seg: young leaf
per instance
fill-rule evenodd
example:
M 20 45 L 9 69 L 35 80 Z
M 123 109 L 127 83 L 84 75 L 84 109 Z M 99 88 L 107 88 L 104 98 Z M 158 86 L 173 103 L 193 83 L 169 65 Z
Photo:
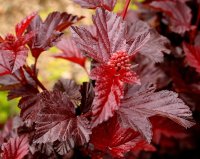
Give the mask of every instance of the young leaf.
M 147 140 L 149 142 L 151 141 L 152 137 L 152 126 L 148 118 L 152 116 L 157 115 L 163 116 L 169 118 L 175 122 L 186 128 L 188 128 L 194 125 L 194 123 L 187 120 L 188 119 L 192 117 L 192 114 L 188 106 L 186 106 L 182 100 L 178 98 L 177 94 L 171 91 L 166 91 L 154 92 L 155 89 L 152 87 L 142 88 L 142 86 L 139 90 L 136 86 L 132 86 L 127 93 L 124 100 L 123 100 L 119 110 L 118 111 L 118 115 L 119 113 L 121 119 L 123 127 L 131 128 L 135 130 L 140 132 Z
M 74 2 L 80 4 L 82 8 L 83 6 L 83 8 L 96 9 L 97 7 L 101 7 L 110 11 L 112 11 L 116 3 L 116 0 L 74 0 Z
M 14 56 L 12 60 L 11 59 L 10 63 L 12 69 L 12 73 L 13 73 L 21 67 L 26 63 L 26 59 L 28 56 L 28 48 L 24 46 L 22 46 L 18 48 L 20 50 L 16 50 L 18 51 L 12 53 Z
M 94 148 L 105 152 L 108 153 L 112 154 L 112 156 L 119 157 L 124 157 L 124 153 L 125 153 L 135 148 L 140 145 L 142 149 L 143 148 L 144 148 L 147 143 L 145 142 L 139 134 L 139 133 L 130 129 L 125 129 L 122 127 L 120 125 L 116 116 L 114 116 L 107 121 L 99 125 L 93 129 L 93 132 L 91 136 L 91 142 L 94 146 Z
M 104 60 L 102 56 L 101 57 L 101 52 L 99 46 L 98 47 L 98 42 L 94 36 L 86 29 L 82 27 L 78 27 L 72 26 L 71 32 L 72 32 L 74 40 L 76 43 L 80 51 L 86 55 L 87 56 L 99 62 L 103 62 Z
M 169 41 L 165 37 L 161 36 L 155 31 L 150 29 L 150 28 L 146 23 L 141 21 L 137 21 L 133 23 L 128 22 L 121 20 L 123 19 L 115 14 L 109 12 L 102 9 L 97 9 L 96 14 L 93 18 L 93 21 L 96 28 L 97 33 L 96 37 L 93 37 L 90 32 L 86 29 L 81 27 L 72 27 L 72 31 L 74 39 L 78 46 L 81 51 L 98 62 L 102 63 L 108 62 L 109 58 L 115 53 L 119 51 L 124 51 L 129 53 L 130 57 L 134 56 L 136 52 L 138 52 L 148 57 L 155 62 L 159 62 L 163 61 L 163 52 L 169 53 L 170 52 L 165 46 Z M 118 34 L 115 33 L 118 32 Z
M 41 104 L 43 105 L 36 122 L 36 130 L 34 143 L 40 143 L 53 142 L 57 140 L 61 141 L 62 142 L 66 142 L 69 148 L 70 149 L 74 148 L 74 146 L 86 144 L 89 140 L 89 136 L 91 133 L 91 129 L 90 131 L 88 120 L 83 116 L 76 116 L 75 113 L 75 108 L 68 98 L 68 96 L 64 93 L 59 91 L 49 92 L 46 91 L 41 94 Z
M 86 58 L 84 57 L 83 56 L 80 51 L 76 46 L 76 44 L 72 39 L 68 38 L 62 38 L 61 41 L 58 42 L 56 46 L 62 51 L 62 53 L 58 55 L 54 56 L 57 58 L 60 58 L 65 59 L 78 64 L 84 68 L 85 68 Z
M 101 62 L 107 62 L 112 54 L 118 51 L 126 51 L 125 28 L 125 22 L 123 22 L 122 18 L 117 16 L 117 15 L 99 8 L 98 10 L 97 8 L 96 14 L 97 15 L 93 16 L 93 21 L 97 31 L 97 40 L 92 37 L 91 33 L 85 29 L 76 27 L 72 27 L 72 28 L 74 39 L 78 45 L 81 51 L 90 57 L 94 58 L 96 61 Z M 118 32 L 118 34 L 115 33 Z
M 96 80 L 95 95 L 95 97 L 93 101 L 92 111 L 93 113 L 93 125 L 94 127 L 100 123 L 101 123 L 104 121 L 108 120 L 109 117 L 113 116 L 114 111 L 119 109 L 119 107 L 120 101 L 123 96 L 123 83 L 119 80 L 121 79 L 117 78 L 114 77 L 115 73 L 115 69 L 109 66 L 101 66 L 92 70 L 90 77 L 94 80 Z
M 27 136 L 21 136 L 19 137 L 11 138 L 8 142 L 3 144 L 2 147 L 2 152 L 3 150 L 2 155 L 1 153 L 3 159 L 22 159 L 27 155 L 29 150 L 28 149 L 29 145 Z
M 183 1 L 172 1 L 166 0 L 168 1 L 154 1 L 150 3 L 150 6 L 156 9 L 161 11 L 166 14 L 169 18 L 170 24 L 171 25 L 170 28 L 173 32 L 181 34 L 183 34 L 191 29 L 192 29 L 191 22 L 192 17 L 191 10 Z
M 22 35 L 27 28 L 31 22 L 32 20 L 32 19 L 38 14 L 35 12 L 31 14 L 24 19 L 19 23 L 17 24 L 15 28 L 16 36 L 18 37 L 22 36 Z
M 183 48 L 186 55 L 186 61 L 191 67 L 195 68 L 198 73 L 200 73 L 200 48 L 199 46 L 195 46 L 185 43 L 183 43 Z
M 1 60 L 0 65 L 1 65 L 0 70 L 2 75 L 9 74 L 13 73 L 21 67 L 26 63 L 26 59 L 28 56 L 28 48 L 24 45 L 33 37 L 33 33 L 32 32 L 30 33 L 25 35 L 18 38 L 11 34 L 6 35 L 4 42 L 3 41 L 0 45 L 0 56 Z
M 38 14 L 34 19 L 33 19 L 28 28 L 28 32 L 34 31 L 36 34 L 32 40 L 30 41 L 29 46 L 31 50 L 34 57 L 38 57 L 42 51 L 44 51 L 55 45 L 58 41 L 61 35 L 63 34 L 62 31 L 74 23 L 82 19 L 84 17 L 80 17 L 74 16 L 65 12 L 61 13 L 59 12 L 53 12 L 48 15 L 44 22 L 42 20 Z
M 104 121 L 108 120 L 109 117 L 113 116 L 114 112 L 115 111 L 119 109 L 120 101 L 123 97 L 123 93 L 124 83 L 137 83 L 138 81 L 137 75 L 132 72 L 128 72 L 123 70 L 117 72 L 114 67 L 107 65 L 103 65 L 97 67 L 93 69 L 90 75 L 91 79 L 96 80 L 95 95 L 92 106 L 93 118 L 93 127 Z

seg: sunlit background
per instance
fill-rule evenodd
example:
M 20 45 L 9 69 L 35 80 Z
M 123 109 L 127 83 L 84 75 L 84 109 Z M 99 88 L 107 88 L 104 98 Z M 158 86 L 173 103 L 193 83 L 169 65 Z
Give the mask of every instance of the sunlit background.
M 85 16 L 85 18 L 80 22 L 76 25 L 88 25 L 92 24 L 91 18 L 93 11 L 87 9 L 83 9 L 77 5 L 71 0 L 30 0 L 32 1 L 24 0 L 0 0 L 0 35 L 4 37 L 8 33 L 14 33 L 15 25 L 19 22 L 25 17 L 34 11 L 38 11 L 38 12 L 44 20 L 48 14 L 53 11 L 61 11 L 59 12 L 65 11 L 72 14 Z M 84 81 L 88 81 L 88 77 L 85 71 L 79 66 L 65 60 L 53 58 L 53 55 L 60 52 L 55 47 L 43 53 L 40 57 L 38 63 L 39 73 L 39 77 L 42 82 L 47 88 L 51 89 L 54 83 L 61 77 L 66 78 L 74 79 L 77 83 L 81 83 Z M 10 101 L 7 101 L 7 92 L 0 92 L 0 124 L 4 123 L 9 117 L 19 113 L 19 110 L 17 106 L 18 99 Z M 120 12 L 123 8 L 125 0 L 119 0 L 114 10 L 116 12 Z M 131 9 L 138 9 L 133 3 L 130 6 Z M 30 56 L 27 61 L 30 65 L 32 63 L 32 59 Z M 70 34 L 68 29 L 66 31 L 66 35 Z M 140 0 L 136 0 L 139 2 Z M 89 68 L 89 61 L 88 66 Z

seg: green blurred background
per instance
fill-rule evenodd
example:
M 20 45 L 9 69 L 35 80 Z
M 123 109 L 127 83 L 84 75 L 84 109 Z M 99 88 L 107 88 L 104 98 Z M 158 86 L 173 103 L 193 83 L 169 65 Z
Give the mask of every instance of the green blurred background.
M 24 0 L 0 0 L 0 35 L 4 36 L 8 33 L 14 33 L 15 25 L 19 22 L 25 17 L 34 11 L 38 11 L 42 18 L 45 18 L 50 12 L 55 11 L 66 11 L 69 13 L 77 15 L 82 15 L 86 17 L 76 25 L 88 25 L 92 24 L 91 20 L 91 16 L 93 12 L 92 10 L 84 9 L 77 5 L 71 0 L 30 0 L 32 1 Z M 39 77 L 42 82 L 47 88 L 51 89 L 54 83 L 60 78 L 67 78 L 74 79 L 77 83 L 81 83 L 84 81 L 88 81 L 88 77 L 84 70 L 80 66 L 61 59 L 54 59 L 52 56 L 60 52 L 54 47 L 41 55 L 38 62 L 39 73 Z M 7 92 L 0 92 L 0 124 L 4 123 L 8 118 L 15 115 L 19 113 L 19 109 L 18 109 L 17 105 L 19 98 L 11 101 L 7 101 Z M 119 0 L 114 10 L 116 13 L 122 10 L 126 0 Z M 32 57 L 29 57 L 27 61 L 29 64 L 33 63 Z M 132 3 L 129 9 L 137 9 L 133 2 Z M 143 0 L 137 0 L 139 2 Z M 65 32 L 68 34 L 68 31 Z M 89 68 L 89 61 L 88 66 Z

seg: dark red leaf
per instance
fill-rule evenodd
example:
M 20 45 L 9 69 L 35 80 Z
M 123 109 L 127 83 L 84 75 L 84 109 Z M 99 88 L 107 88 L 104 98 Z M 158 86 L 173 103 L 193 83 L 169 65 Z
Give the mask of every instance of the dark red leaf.
M 115 69 L 109 66 L 101 66 L 92 70 L 90 77 L 94 80 L 96 80 L 95 94 L 95 98 L 94 98 L 92 110 L 93 114 L 93 126 L 95 126 L 104 121 L 108 120 L 109 117 L 113 116 L 114 111 L 120 108 L 119 107 L 119 106 L 121 98 L 123 98 L 123 84 L 118 77 L 115 77 Z
M 113 116 L 114 112 L 115 111 L 119 109 L 120 101 L 123 97 L 123 90 L 124 82 L 129 83 L 134 83 L 138 82 L 138 80 L 136 74 L 132 74 L 131 72 L 122 71 L 117 73 L 114 67 L 107 65 L 103 65 L 97 67 L 92 70 L 91 75 L 90 74 L 91 79 L 96 80 L 95 86 L 95 97 L 92 105 L 93 105 L 92 109 L 93 115 L 93 126 L 95 126 L 104 121 L 108 120 L 109 117 Z
M 30 121 L 35 122 L 37 117 L 37 113 L 40 111 L 42 107 L 40 103 L 40 98 L 39 94 L 35 94 L 37 95 L 32 95 L 26 96 L 20 99 L 18 106 L 21 110 L 20 113 L 20 117 L 24 120 L 32 120 Z
M 174 122 L 166 118 L 165 118 L 158 116 L 153 116 L 155 117 L 151 117 L 150 120 L 152 124 L 153 128 L 153 141 L 154 143 L 159 144 L 161 139 L 162 139 L 163 134 L 166 137 L 170 138 L 171 137 L 178 139 L 182 139 L 186 138 L 189 134 L 187 134 L 186 130 L 182 127 Z
M 75 113 L 75 108 L 73 104 L 72 104 L 65 93 L 57 91 L 51 92 L 47 92 L 47 91 L 42 93 L 40 97 L 41 99 L 42 109 L 38 115 L 37 121 L 36 124 L 35 143 L 40 143 L 53 142 L 57 140 L 64 142 L 68 145 L 69 149 L 74 148 L 74 146 L 78 145 L 82 145 L 88 142 L 89 140 L 89 135 L 91 134 L 91 130 L 90 130 L 88 121 L 85 117 L 81 116 L 76 116 Z
M 23 157 L 27 155 L 29 150 L 28 149 L 29 145 L 27 136 L 21 136 L 19 137 L 11 138 L 8 142 L 3 144 L 2 147 L 2 149 L 3 153 L 1 154 L 3 159 L 23 159 Z
M 9 91 L 8 94 L 8 100 L 15 99 L 13 98 L 28 96 L 33 94 L 37 94 L 39 92 L 37 86 L 35 82 L 26 71 L 24 68 L 23 69 L 15 71 L 15 73 L 11 75 L 12 74 L 1 76 L 0 79 L 0 83 L 1 85 L 0 90 L 3 91 Z
M 94 36 L 93 38 L 93 35 L 86 29 L 82 27 L 79 28 L 79 27 L 72 26 L 71 29 L 72 27 L 72 32 L 74 39 L 74 40 L 76 43 L 78 47 L 82 53 L 86 54 L 86 56 L 87 56 L 96 60 L 96 61 L 103 62 L 104 60 L 102 56 L 101 55 L 100 49 L 98 45 L 98 42 Z
M 1 43 L 0 46 L 1 62 L 0 62 L 2 69 L 2 74 L 11 73 L 13 73 L 21 67 L 26 63 L 26 59 L 28 56 L 28 48 L 25 46 L 26 42 L 32 38 L 32 35 L 30 35 L 28 39 L 24 40 L 23 37 L 18 38 L 20 39 L 15 39 L 15 38 L 12 34 L 8 34 L 5 39 L 6 39 L 5 42 Z M 5 72 L 7 73 L 4 73 Z
M 134 44 L 135 42 L 138 46 L 139 44 L 139 48 L 134 50 L 133 48 L 133 53 L 136 53 L 137 51 L 150 59 L 155 62 L 162 62 L 163 60 L 163 53 L 170 53 L 170 50 L 166 48 L 166 44 L 169 44 L 169 40 L 166 38 L 158 34 L 156 30 L 151 29 L 149 25 L 145 22 L 139 20 L 132 22 L 130 22 L 128 21 L 127 29 L 128 31 L 127 36 L 126 34 L 127 44 L 130 46 Z M 143 40 L 142 40 L 142 36 L 145 39 Z M 138 42 L 140 39 L 143 41 L 139 42 L 141 41 Z
M 20 97 L 28 96 L 33 94 L 37 94 L 39 92 L 36 86 L 35 85 L 27 84 L 19 84 L 21 85 L 17 85 L 16 88 L 13 88 L 9 91 L 8 96 L 8 100 L 9 100 Z
M 84 68 L 85 68 L 86 58 L 84 57 L 83 56 L 80 51 L 76 46 L 76 44 L 72 39 L 68 38 L 62 38 L 61 41 L 60 40 L 56 46 L 63 52 L 60 54 L 55 56 L 55 57 L 65 59 L 78 64 L 82 66 Z
M 34 31 L 36 34 L 29 44 L 29 46 L 32 51 L 32 53 L 34 57 L 38 57 L 42 51 L 44 51 L 55 45 L 59 40 L 60 36 L 63 34 L 62 31 L 74 23 L 82 19 L 84 17 L 80 17 L 74 16 L 65 12 L 61 13 L 59 12 L 53 12 L 48 15 L 48 16 L 43 23 L 42 19 L 38 15 L 33 19 L 28 28 L 28 32 Z
M 122 18 L 113 13 L 101 9 L 97 9 L 96 14 L 93 18 L 93 21 L 97 31 L 97 38 L 99 39 L 95 39 L 88 30 L 84 29 L 85 28 L 72 27 L 73 34 L 75 42 L 78 44 L 80 50 L 87 55 L 92 58 L 99 62 L 107 62 L 109 59 L 112 53 L 114 53 L 118 51 L 126 51 L 126 41 L 124 35 L 125 37 L 125 22 L 123 22 Z M 118 34 L 115 33 L 118 32 Z
M 6 50 L 0 50 L 0 75 L 2 76 L 8 74 L 10 74 L 12 71 L 9 61 L 11 61 L 12 57 L 12 55 L 10 51 Z
M 21 67 L 26 63 L 26 59 L 28 56 L 28 51 L 27 47 L 23 46 L 19 47 L 16 51 L 17 52 L 13 52 L 12 55 L 14 55 L 14 59 L 13 57 L 12 61 L 10 61 L 10 64 L 12 68 L 12 73 L 13 73 Z
M 81 113 L 85 113 L 89 111 L 92 105 L 93 100 L 95 95 L 94 93 L 94 89 L 92 85 L 92 83 L 84 82 L 83 85 L 82 85 L 80 90 L 82 98 L 81 97 L 80 111 Z
M 200 73 L 200 48 L 199 46 L 195 46 L 185 43 L 183 43 L 183 48 L 186 55 L 186 61 L 191 67 L 195 68 L 198 73 Z
M 112 156 L 119 157 L 123 157 L 125 153 L 135 148 L 137 149 L 137 146 L 140 146 L 141 149 L 145 148 L 143 146 L 147 145 L 147 141 L 146 143 L 139 134 L 139 133 L 134 131 L 130 129 L 125 129 L 121 127 L 116 116 L 114 116 L 107 121 L 99 125 L 93 129 L 93 132 L 91 136 L 91 142 L 94 146 L 94 148 L 105 152 L 108 153 L 112 154 Z
M 65 92 L 65 93 L 74 105 L 79 105 L 81 100 L 80 85 L 77 85 L 73 80 L 65 79 L 59 79 L 61 80 L 57 80 L 59 81 L 55 84 L 53 89 L 59 91 Z
M 122 125 L 127 128 L 131 128 L 135 130 L 135 131 L 139 131 L 147 140 L 149 142 L 151 141 L 152 137 L 152 126 L 148 118 L 152 116 L 157 115 L 163 116 L 169 118 L 175 122 L 186 128 L 188 128 L 194 125 L 194 123 L 187 120 L 187 119 L 191 119 L 192 115 L 192 113 L 189 108 L 189 107 L 185 105 L 183 101 L 179 99 L 177 94 L 171 91 L 163 90 L 165 91 L 155 92 L 155 87 L 150 87 L 147 85 L 142 87 L 138 90 L 137 86 L 132 86 L 128 91 L 125 96 L 125 99 L 123 100 L 119 110 L 118 111 L 118 115 L 119 113 L 122 123 Z
M 192 17 L 191 10 L 183 1 L 173 1 L 167 0 L 169 1 L 152 1 L 154 2 L 150 3 L 150 6 L 156 9 L 161 11 L 166 14 L 169 18 L 170 24 L 171 25 L 170 28 L 172 31 L 177 33 L 182 34 L 191 29 L 192 29 L 191 22 Z
M 145 32 L 145 33 L 140 35 L 134 39 L 133 43 L 131 44 L 129 49 L 128 52 L 130 56 L 132 56 L 136 54 L 149 40 L 150 38 L 150 34 L 149 32 Z
M 108 10 L 112 11 L 116 3 L 116 0 L 74 0 L 74 2 L 80 4 L 82 8 L 83 6 L 83 8 L 96 9 L 97 7 L 101 7 Z
M 16 36 L 18 37 L 22 36 L 22 35 L 27 28 L 31 22 L 32 20 L 32 19 L 38 14 L 35 12 L 31 14 L 24 19 L 19 23 L 17 24 L 15 28 Z
M 99 62 L 108 62 L 108 61 L 112 54 L 121 51 L 127 52 L 131 56 L 135 55 L 136 52 L 139 52 L 157 62 L 163 61 L 163 52 L 169 53 L 169 51 L 164 45 L 169 42 L 165 37 L 159 36 L 157 32 L 150 30 L 150 27 L 146 23 L 139 21 L 132 24 L 132 23 L 127 26 L 127 22 L 123 21 L 122 18 L 113 13 L 101 9 L 97 9 L 96 14 L 93 18 L 93 21 L 96 28 L 97 33 L 96 37 L 93 37 L 90 32 L 86 29 L 81 27 L 72 27 L 72 31 L 75 42 L 77 43 L 80 50 L 88 56 L 94 59 Z
M 64 141 L 66 142 L 56 142 L 55 144 L 55 148 L 58 153 L 58 154 L 63 155 L 67 155 L 69 153 L 70 156 L 70 152 L 71 148 L 69 148 L 68 143 L 69 142 Z M 72 159 L 73 154 L 72 152 L 70 159 L 71 157 Z M 73 153 L 73 150 L 72 151 Z
M 150 60 L 150 59 L 143 56 L 137 56 L 135 60 L 138 65 L 140 65 L 135 69 L 138 71 L 136 71 L 140 78 L 142 84 L 143 83 L 149 83 L 147 82 L 154 84 L 156 88 L 157 89 L 159 90 L 164 88 L 171 82 L 171 78 L 158 66 L 155 65 L 155 62 Z

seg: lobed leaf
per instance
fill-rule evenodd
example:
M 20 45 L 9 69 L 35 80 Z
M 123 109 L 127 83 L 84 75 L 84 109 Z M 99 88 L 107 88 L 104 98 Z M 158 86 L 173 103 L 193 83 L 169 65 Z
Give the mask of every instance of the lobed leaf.
M 22 36 L 22 35 L 25 31 L 33 19 L 37 14 L 35 11 L 34 13 L 33 13 L 28 16 L 15 26 L 16 37 L 17 36 L 18 37 Z
M 164 116 L 165 117 L 169 118 L 180 125 L 186 128 L 188 128 L 194 125 L 194 123 L 187 120 L 191 118 L 192 117 L 192 113 L 189 108 L 190 107 L 186 106 L 182 100 L 178 98 L 178 96 L 175 92 L 165 90 L 165 91 L 154 92 L 154 88 L 149 86 L 145 89 L 143 88 L 137 89 L 136 86 L 132 86 L 129 90 L 125 96 L 125 99 L 123 100 L 119 110 L 118 113 L 120 116 L 122 123 L 123 126 L 128 128 L 128 127 L 140 132 L 147 140 L 149 142 L 151 142 L 152 136 L 152 126 L 149 120 L 149 117 L 156 115 Z M 132 97 L 129 95 L 132 94 Z
M 95 95 L 92 106 L 92 111 L 93 115 L 92 120 L 93 127 L 103 122 L 104 121 L 108 120 L 108 118 L 112 117 L 115 111 L 119 109 L 121 99 L 123 98 L 124 90 L 124 83 L 138 83 L 139 81 L 137 76 L 134 72 L 130 72 L 124 71 L 122 70 L 116 73 L 116 71 L 114 67 L 107 65 L 102 65 L 93 69 L 90 75 L 91 79 L 96 80 L 95 87 L 94 92 L 95 90 Z
M 112 156 L 117 157 L 124 157 L 124 154 L 127 152 L 132 150 L 133 149 L 141 148 L 142 149 L 147 148 L 147 142 L 145 142 L 139 134 L 139 133 L 130 129 L 126 129 L 120 126 L 120 124 L 116 115 L 115 116 L 111 118 L 107 121 L 99 125 L 93 129 L 93 132 L 91 136 L 91 142 L 94 146 L 94 148 L 105 152 L 108 153 L 112 154 Z
M 85 68 L 86 58 L 84 57 L 83 56 L 80 51 L 76 46 L 76 44 L 72 39 L 68 38 L 62 38 L 61 41 L 58 42 L 56 46 L 63 52 L 59 54 L 54 57 L 59 58 L 65 59 L 78 64 L 84 68 Z
M 123 96 L 123 84 L 118 77 L 115 77 L 115 69 L 109 66 L 99 66 L 92 70 L 91 74 L 90 75 L 91 79 L 96 80 L 95 86 L 96 84 L 96 86 L 94 90 L 95 92 L 95 97 L 93 101 L 92 108 L 93 118 L 92 120 L 93 128 L 104 121 L 108 120 L 108 118 L 113 116 L 114 112 L 115 111 L 119 109 L 119 107 L 120 101 Z
M 88 56 L 94 59 L 99 62 L 107 62 L 109 59 L 112 53 L 114 53 L 118 51 L 126 51 L 126 41 L 124 35 L 125 37 L 125 22 L 123 22 L 122 18 L 117 16 L 116 14 L 103 10 L 99 8 L 98 10 L 97 8 L 96 14 L 97 15 L 93 16 L 93 21 L 96 28 L 97 33 L 96 37 L 98 38 L 93 37 L 92 35 L 89 31 L 84 28 L 80 27 L 72 27 L 72 31 L 75 42 L 77 43 L 80 50 Z
M 71 103 L 66 94 L 59 91 L 49 92 L 46 91 L 41 94 L 41 104 L 43 105 L 36 122 L 36 130 L 34 143 L 40 143 L 53 142 L 57 140 L 64 142 L 68 145 L 69 149 L 71 149 L 78 145 L 82 145 L 88 142 L 89 140 L 89 136 L 91 133 L 91 129 L 90 131 L 88 120 L 83 116 L 76 116 L 75 113 L 75 108 L 73 104 Z
M 36 34 L 32 40 L 30 41 L 29 46 L 31 50 L 34 57 L 38 57 L 42 51 L 48 50 L 48 49 L 56 44 L 63 33 L 61 32 L 65 29 L 76 22 L 82 19 L 84 17 L 79 17 L 69 14 L 65 12 L 62 13 L 58 12 L 53 12 L 48 15 L 48 16 L 43 22 L 39 15 L 35 16 L 35 17 L 30 24 L 27 30 L 28 30 L 28 32 L 34 31 Z
M 61 79 L 56 83 L 55 84 L 53 90 L 58 91 L 60 91 L 65 92 L 65 93 L 70 101 L 75 105 L 79 105 L 81 100 L 80 85 L 77 85 L 73 80 L 67 79 Z
M 172 31 L 176 33 L 183 34 L 191 29 L 192 29 L 191 22 L 192 17 L 191 10 L 184 2 L 185 1 L 172 1 L 166 0 L 168 1 L 154 1 L 150 3 L 150 6 L 156 9 L 161 11 L 166 14 L 169 18 L 170 23 L 171 27 L 170 25 L 171 32 Z
M 152 61 L 157 62 L 162 62 L 163 60 L 163 53 L 165 53 L 169 54 L 170 52 L 170 50 L 165 46 L 170 43 L 169 42 L 169 41 L 166 37 L 159 35 L 157 31 L 150 28 L 150 27 L 147 23 L 140 20 L 136 20 L 138 21 L 129 22 L 128 20 L 127 31 L 128 31 L 126 36 L 127 42 L 127 44 L 133 49 L 129 50 L 129 53 L 134 52 L 132 53 L 134 56 L 134 53 L 138 52 L 143 55 L 147 57 Z M 136 44 L 140 47 L 137 48 L 134 48 L 135 43 Z
M 21 110 L 20 113 L 20 117 L 24 120 L 32 120 L 30 121 L 35 122 L 37 117 L 38 112 L 41 110 L 42 106 L 40 102 L 40 99 L 39 94 L 35 94 L 37 95 L 32 95 L 26 96 L 20 99 L 19 104 L 18 102 L 18 106 Z
M 27 136 L 21 136 L 19 137 L 11 138 L 8 142 L 3 144 L 2 147 L 2 152 L 3 150 L 2 155 L 1 153 L 3 159 L 22 159 L 27 155 L 29 151 L 28 149 L 29 145 Z

